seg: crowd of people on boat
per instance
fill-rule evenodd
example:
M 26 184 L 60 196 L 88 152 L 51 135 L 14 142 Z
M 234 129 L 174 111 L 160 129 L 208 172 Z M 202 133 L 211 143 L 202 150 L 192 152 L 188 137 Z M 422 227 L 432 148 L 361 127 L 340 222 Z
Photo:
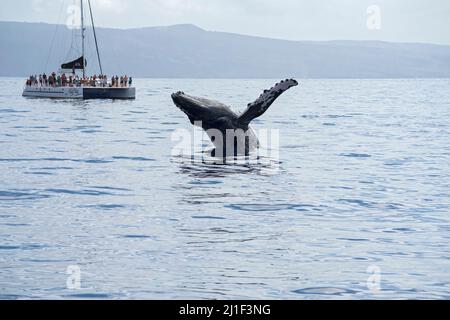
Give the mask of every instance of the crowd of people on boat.
M 67 76 L 65 73 L 57 75 L 54 71 L 49 75 L 44 74 L 36 75 L 32 75 L 27 79 L 26 84 L 28 86 L 53 87 L 78 87 L 82 86 L 99 87 L 131 87 L 133 81 L 132 77 L 124 76 L 115 76 L 111 77 L 111 81 L 109 83 L 107 75 L 95 75 L 88 77 L 81 77 L 75 74 L 71 74 Z

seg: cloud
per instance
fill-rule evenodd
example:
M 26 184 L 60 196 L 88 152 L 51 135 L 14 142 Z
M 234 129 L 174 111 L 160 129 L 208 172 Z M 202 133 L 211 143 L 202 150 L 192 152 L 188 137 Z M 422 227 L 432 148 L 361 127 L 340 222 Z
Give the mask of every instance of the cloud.
M 34 12 L 41 13 L 46 12 L 50 8 L 53 6 L 55 6 L 55 1 L 57 7 L 61 7 L 60 6 L 63 0 L 52 1 L 46 0 L 32 0 L 32 2 L 31 6 Z
M 318 1 L 298 0 L 125 0 L 91 0 L 97 26 L 120 28 L 129 28 L 187 23 L 195 24 L 205 29 L 295 40 L 334 40 L 339 39 L 401 41 L 412 42 L 429 42 L 450 44 L 450 33 L 445 31 L 450 30 L 450 0 L 433 0 L 433 6 L 426 0 L 325 0 Z M 68 6 L 80 0 L 59 0 L 55 6 L 55 0 L 0 0 L 0 20 L 19 21 L 33 21 L 53 23 L 65 23 L 65 17 L 58 21 L 61 5 Z M 381 7 L 382 29 L 370 32 L 367 28 L 367 8 L 375 3 Z
M 126 10 L 129 3 L 129 1 L 121 0 L 96 0 L 94 5 L 92 2 L 92 6 L 96 5 L 95 6 L 96 10 L 108 11 L 118 13 L 122 12 Z

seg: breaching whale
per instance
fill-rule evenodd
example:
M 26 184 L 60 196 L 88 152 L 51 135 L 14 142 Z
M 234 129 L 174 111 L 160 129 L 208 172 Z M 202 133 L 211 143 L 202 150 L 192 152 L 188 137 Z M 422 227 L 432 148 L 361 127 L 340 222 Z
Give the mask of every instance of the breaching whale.
M 242 114 L 238 114 L 232 111 L 230 107 L 220 102 L 199 97 L 188 95 L 181 91 L 172 94 L 172 100 L 177 107 L 186 114 L 193 125 L 202 127 L 207 133 L 215 146 L 212 155 L 216 157 L 224 157 L 240 155 L 247 155 L 254 149 L 259 147 L 259 142 L 254 131 L 249 126 L 251 121 L 263 115 L 280 95 L 292 87 L 297 86 L 298 82 L 293 79 L 287 79 L 281 81 L 268 90 L 266 90 L 253 102 L 248 104 L 246 109 Z

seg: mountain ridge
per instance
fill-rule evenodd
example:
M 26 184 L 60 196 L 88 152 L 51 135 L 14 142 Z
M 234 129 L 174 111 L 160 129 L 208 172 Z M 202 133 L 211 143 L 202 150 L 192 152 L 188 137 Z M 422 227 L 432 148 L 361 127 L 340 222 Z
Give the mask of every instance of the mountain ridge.
M 208 31 L 192 24 L 125 29 L 97 28 L 102 60 L 106 74 L 131 74 L 137 77 L 164 78 L 281 78 L 294 76 L 300 78 L 450 78 L 450 45 L 419 43 L 402 43 L 368 40 L 370 41 L 341 40 L 321 41 L 298 41 L 268 38 L 216 31 Z M 49 72 L 48 68 L 55 68 L 66 59 L 76 57 L 76 41 L 72 31 L 61 25 L 42 23 L 0 21 L 0 40 L 2 44 L 0 55 L 0 76 L 25 76 L 32 73 Z M 86 56 L 88 60 L 88 68 L 98 65 L 92 49 Z M 93 48 L 92 35 L 88 39 L 88 47 Z M 70 46 L 73 50 L 72 56 L 68 55 Z M 43 65 L 45 61 L 50 61 L 46 69 Z
M 357 40 L 345 39 L 323 40 L 296 40 L 271 37 L 266 37 L 255 35 L 242 34 L 238 33 L 224 31 L 210 30 L 205 29 L 197 25 L 190 23 L 182 23 L 178 24 L 157 26 L 132 27 L 128 28 L 102 27 L 96 27 L 96 29 L 103 29 L 119 31 L 130 31 L 143 30 L 162 29 L 160 30 L 169 29 L 175 29 L 183 27 L 191 28 L 191 29 L 205 32 L 222 34 L 226 34 L 245 37 L 288 42 L 303 43 L 338 43 L 342 42 L 355 43 L 376 43 L 416 45 L 425 45 L 445 47 L 450 47 L 450 44 L 443 44 L 428 42 L 400 42 L 381 40 Z M 4 21 L 0 20 L 0 25 L 4 23 L 9 24 L 18 24 L 41 25 L 45 25 L 53 27 L 60 26 L 60 27 L 65 25 L 45 22 L 8 21 Z

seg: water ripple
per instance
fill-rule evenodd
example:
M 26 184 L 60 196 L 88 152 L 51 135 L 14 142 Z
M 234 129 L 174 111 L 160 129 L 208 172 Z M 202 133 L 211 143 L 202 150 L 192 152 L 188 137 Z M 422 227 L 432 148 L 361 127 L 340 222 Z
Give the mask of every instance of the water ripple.
M 27 200 L 31 200 L 44 199 L 50 197 L 47 195 L 45 195 L 32 192 L 33 193 L 26 192 L 22 192 L 4 191 L 0 191 L 0 201 L 14 201 Z
M 312 287 L 310 288 L 306 288 L 295 290 L 292 292 L 294 293 L 302 295 L 308 295 L 325 296 L 329 296 L 327 295 L 333 296 L 352 295 L 357 293 L 357 291 L 352 290 L 343 288 L 333 287 Z
M 342 153 L 339 155 L 344 157 L 359 158 L 370 158 L 371 156 L 371 155 L 363 153 Z
M 113 193 L 93 190 L 79 190 L 59 189 L 46 189 L 45 192 L 60 194 L 77 195 L 100 196 L 107 195 L 113 195 Z
M 273 211 L 283 211 L 287 210 L 302 211 L 321 210 L 315 206 L 304 204 L 261 204 L 232 204 L 224 206 L 233 210 L 250 211 L 256 212 Z

